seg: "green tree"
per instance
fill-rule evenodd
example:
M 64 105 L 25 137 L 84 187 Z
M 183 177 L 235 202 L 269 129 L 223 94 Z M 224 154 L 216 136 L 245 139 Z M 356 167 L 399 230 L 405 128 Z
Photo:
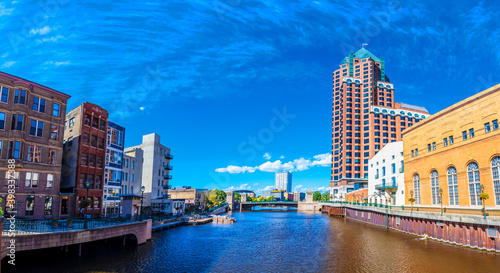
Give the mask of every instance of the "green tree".
M 239 193 L 235 193 L 234 195 L 234 199 L 240 201 L 241 199 L 241 194 Z
M 270 196 L 271 197 L 266 198 L 266 201 L 274 201 L 274 197 Z
M 329 192 L 324 192 L 321 196 L 321 201 L 329 201 L 330 197 L 330 196 Z
M 260 196 L 257 200 L 258 201 L 264 201 L 265 200 L 264 197 Z
M 319 201 L 321 198 L 321 193 L 319 191 L 315 191 L 313 194 L 313 200 L 315 201 Z

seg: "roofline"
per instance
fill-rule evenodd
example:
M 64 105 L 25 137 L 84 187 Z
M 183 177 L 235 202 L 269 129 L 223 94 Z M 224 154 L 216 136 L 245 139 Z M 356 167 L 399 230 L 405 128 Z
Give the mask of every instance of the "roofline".
M 417 123 L 403 131 L 403 136 L 410 132 L 424 125 L 425 124 L 442 116 L 457 110 L 478 100 L 500 91 L 500 84 L 491 87 L 475 95 L 469 97 L 444 109 L 437 113 L 425 119 L 421 122 Z
M 20 82 L 25 84 L 34 86 L 56 94 L 62 96 L 67 99 L 68 99 L 72 96 L 69 95 L 56 90 L 48 87 L 19 77 L 9 74 L 0 71 L 0 76 L 6 77 L 7 78 L 13 81 L 13 83 L 17 83 Z

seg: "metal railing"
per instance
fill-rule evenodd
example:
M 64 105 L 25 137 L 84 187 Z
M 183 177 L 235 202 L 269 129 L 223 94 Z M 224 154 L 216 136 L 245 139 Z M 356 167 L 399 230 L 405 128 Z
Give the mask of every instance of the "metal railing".
M 17 234 L 26 234 L 49 233 L 76 230 L 83 230 L 85 219 L 74 219 L 71 221 L 63 220 L 59 220 L 56 222 L 51 220 L 47 221 L 38 221 L 32 220 L 16 219 L 13 225 L 7 219 L 4 223 L 3 232 L 11 232 Z M 120 218 L 87 219 L 87 229 L 92 229 L 113 226 L 128 224 L 140 221 L 139 215 L 138 217 Z
M 166 165 L 165 164 L 164 169 L 168 170 L 172 170 L 173 168 L 174 167 L 170 165 Z
M 165 158 L 168 159 L 173 159 L 173 155 L 169 154 L 165 154 Z
M 164 175 L 164 179 L 172 179 L 172 175 Z

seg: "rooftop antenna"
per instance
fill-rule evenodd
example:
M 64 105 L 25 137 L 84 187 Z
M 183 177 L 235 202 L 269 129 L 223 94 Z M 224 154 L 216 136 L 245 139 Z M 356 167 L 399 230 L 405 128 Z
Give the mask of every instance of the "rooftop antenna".
M 366 44 L 367 47 L 368 44 L 367 43 L 363 43 L 362 46 L 363 49 Z

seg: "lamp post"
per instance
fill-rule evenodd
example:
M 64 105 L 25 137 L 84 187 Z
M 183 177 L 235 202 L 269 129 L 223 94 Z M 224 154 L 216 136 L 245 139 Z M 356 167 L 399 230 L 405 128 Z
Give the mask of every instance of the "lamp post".
M 485 201 L 486 199 L 482 200 L 481 200 L 483 204 L 483 214 L 485 220 L 486 218 L 485 203 Z M 481 189 L 481 193 L 484 193 L 484 185 L 481 184 L 480 187 Z
M 90 179 L 85 182 L 85 187 L 87 192 L 86 195 L 86 203 L 89 198 L 88 195 L 89 195 L 89 191 L 91 183 Z M 85 208 L 84 223 L 84 229 L 87 229 L 88 227 L 87 220 L 88 208 L 88 204 Z
M 145 188 L 145 186 L 142 186 L 141 189 L 141 202 L 140 215 L 140 219 L 142 222 L 143 218 L 143 199 Z
M 410 191 L 411 197 L 412 201 L 413 199 L 413 190 Z M 411 211 L 413 212 L 413 202 L 411 202 L 412 207 Z
M 442 200 L 443 190 L 441 187 L 439 190 L 440 198 L 441 212 L 441 216 L 443 216 L 443 205 Z

